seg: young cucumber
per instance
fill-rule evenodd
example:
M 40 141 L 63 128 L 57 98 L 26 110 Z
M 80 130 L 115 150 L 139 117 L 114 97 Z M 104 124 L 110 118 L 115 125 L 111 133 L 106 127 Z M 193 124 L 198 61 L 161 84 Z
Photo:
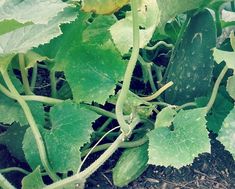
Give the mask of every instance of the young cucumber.
M 116 186 L 121 187 L 127 185 L 131 182 L 137 178 L 144 172 L 147 167 L 148 157 L 148 144 L 146 143 L 142 145 L 141 146 L 128 149 L 125 150 L 119 159 L 116 165 L 113 170 L 113 181 Z
M 177 105 L 181 105 L 187 102 L 194 101 L 195 97 L 205 96 L 209 90 L 211 82 L 212 74 L 214 63 L 211 49 L 216 46 L 216 29 L 214 21 L 212 16 L 208 10 L 204 10 L 191 18 L 183 34 L 179 39 L 173 52 L 167 69 L 166 76 L 166 82 L 173 81 L 174 85 L 169 89 L 165 92 L 165 98 L 166 102 Z

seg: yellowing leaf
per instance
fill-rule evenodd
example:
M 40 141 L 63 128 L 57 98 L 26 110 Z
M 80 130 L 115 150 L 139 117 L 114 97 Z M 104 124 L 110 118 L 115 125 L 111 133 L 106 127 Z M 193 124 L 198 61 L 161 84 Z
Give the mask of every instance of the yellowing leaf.
M 115 12 L 121 8 L 129 2 L 129 0 L 83 0 L 82 3 L 82 10 L 86 12 L 94 12 L 98 14 L 111 14 Z

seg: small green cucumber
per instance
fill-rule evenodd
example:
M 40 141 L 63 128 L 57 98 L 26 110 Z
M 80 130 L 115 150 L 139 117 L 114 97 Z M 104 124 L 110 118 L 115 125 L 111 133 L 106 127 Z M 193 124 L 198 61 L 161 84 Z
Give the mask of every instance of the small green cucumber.
M 142 145 L 141 146 L 128 149 L 125 150 L 119 159 L 116 165 L 113 170 L 113 181 L 116 186 L 121 187 L 127 185 L 131 182 L 137 178 L 144 172 L 148 165 L 147 166 L 148 158 L 148 143 L 146 143 Z
M 166 102 L 173 104 L 180 105 L 192 101 L 197 97 L 203 96 L 207 94 L 211 85 L 212 74 L 214 63 L 211 49 L 216 46 L 216 30 L 215 23 L 212 16 L 208 10 L 203 10 L 194 16 L 190 19 L 183 34 L 178 40 L 174 49 L 167 69 L 166 76 L 166 82 L 173 81 L 174 85 L 169 89 L 165 93 L 165 98 Z

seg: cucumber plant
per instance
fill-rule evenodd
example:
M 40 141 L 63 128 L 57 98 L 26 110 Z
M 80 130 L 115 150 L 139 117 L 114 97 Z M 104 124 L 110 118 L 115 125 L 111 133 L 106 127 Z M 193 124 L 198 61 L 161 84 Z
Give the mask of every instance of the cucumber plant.
M 235 38 L 232 30 L 230 36 L 221 37 L 231 41 L 228 49 L 221 49 L 220 33 L 234 25 L 234 21 L 221 20 L 221 7 L 235 5 L 229 0 L 173 0 L 80 0 L 63 1 L 59 0 L 24 0 L 20 1 L 5 0 L 0 3 L 0 143 L 19 161 L 25 163 L 31 167 L 8 167 L 4 161 L 0 161 L 0 187 L 6 189 L 22 188 L 27 189 L 84 188 L 87 178 L 97 170 L 118 148 L 124 148 L 123 152 L 113 169 L 113 181 L 116 186 L 125 186 L 142 174 L 149 164 L 167 166 L 172 166 L 178 168 L 191 164 L 199 154 L 210 151 L 210 140 L 208 130 L 218 134 L 218 139 L 235 158 L 234 121 L 235 80 L 234 78 Z M 15 170 L 25 175 L 20 185 L 5 177 L 5 173 L 11 174 Z M 95 161 L 87 164 L 87 157 L 99 151 L 104 151 Z M 164 50 L 170 58 L 169 63 L 161 61 L 160 49 Z M 222 68 L 218 76 L 212 71 L 219 70 L 222 61 Z M 229 14 L 235 14 L 232 7 Z M 177 30 L 172 29 L 177 25 Z

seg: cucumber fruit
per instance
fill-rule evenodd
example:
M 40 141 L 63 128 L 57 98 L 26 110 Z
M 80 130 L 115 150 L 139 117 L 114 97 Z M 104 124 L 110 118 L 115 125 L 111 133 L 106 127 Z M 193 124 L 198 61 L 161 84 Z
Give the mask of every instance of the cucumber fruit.
M 116 186 L 121 187 L 127 185 L 131 182 L 137 178 L 144 172 L 148 165 L 147 166 L 148 158 L 148 143 L 146 143 L 138 147 L 130 148 L 125 150 L 119 159 L 116 165 L 113 170 L 113 181 Z
M 205 96 L 208 92 L 211 85 L 212 74 L 214 63 L 211 49 L 216 46 L 216 27 L 212 16 L 208 10 L 203 10 L 191 18 L 188 23 L 184 32 L 181 37 L 177 41 L 175 49 L 173 50 L 166 74 L 166 82 L 173 81 L 174 85 L 169 89 L 165 93 L 165 98 L 166 102 L 177 105 L 181 105 L 190 101 L 194 101 L 195 97 Z

